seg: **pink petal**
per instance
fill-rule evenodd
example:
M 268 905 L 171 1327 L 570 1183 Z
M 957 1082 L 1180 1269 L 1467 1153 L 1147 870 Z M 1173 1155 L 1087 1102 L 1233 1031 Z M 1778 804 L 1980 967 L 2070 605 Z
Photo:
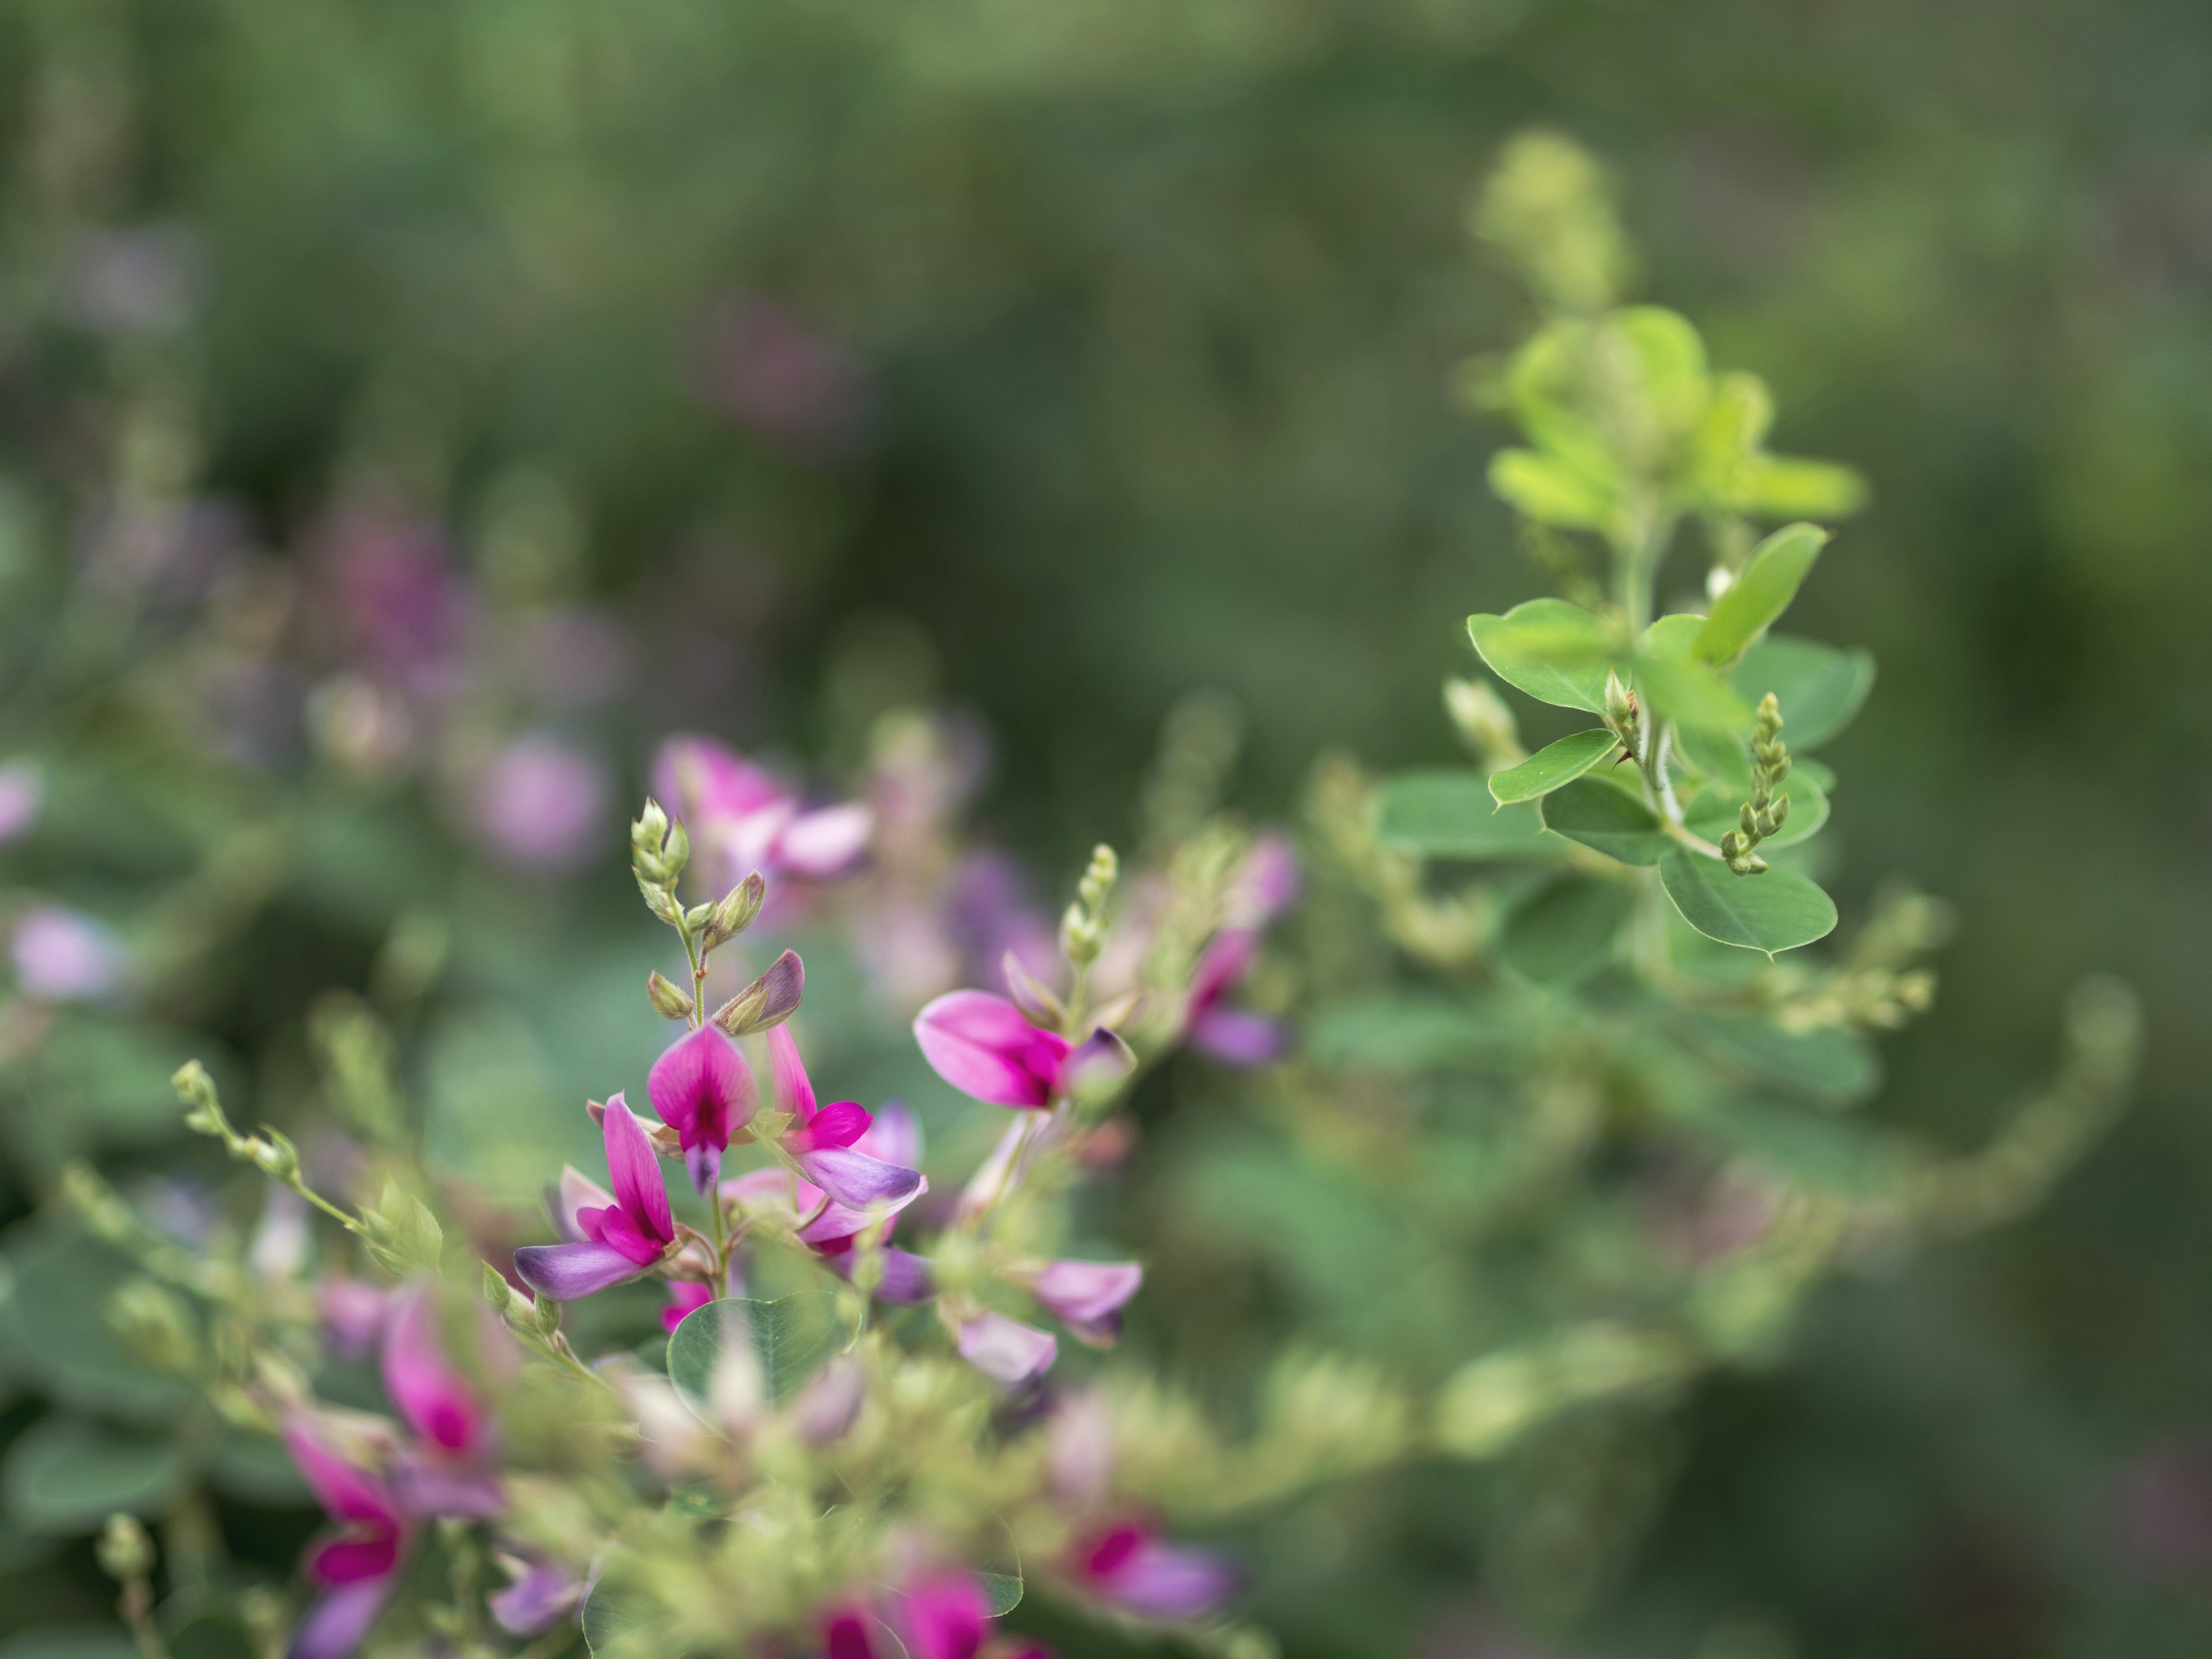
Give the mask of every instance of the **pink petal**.
M 665 1242 L 644 1234 L 627 1213 L 617 1208 L 595 1212 L 588 1223 L 597 1228 L 600 1243 L 618 1251 L 640 1267 L 650 1267 L 658 1262 L 665 1251 Z
M 556 1186 L 548 1193 L 548 1206 L 556 1231 L 570 1242 L 581 1242 L 594 1236 L 586 1232 L 578 1217 L 580 1210 L 616 1207 L 612 1194 L 572 1167 L 564 1164 Z M 604 1107 L 599 1116 L 604 1133 Z
M 672 1213 L 654 1149 L 619 1091 L 606 1102 L 603 1136 L 612 1188 L 618 1204 L 639 1232 L 665 1243 L 673 1240 Z
M 514 1253 L 516 1273 L 535 1293 L 562 1302 L 575 1301 L 639 1276 L 646 1267 L 612 1245 L 594 1242 L 523 1247 Z
M 388 1576 L 331 1588 L 312 1602 L 293 1634 L 286 1650 L 286 1659 L 343 1659 L 359 1646 L 373 1628 L 395 1585 L 395 1579 Z
M 668 1303 L 660 1314 L 664 1329 L 672 1334 L 676 1328 L 689 1314 L 715 1299 L 714 1286 L 700 1281 L 677 1281 L 670 1284 L 668 1290 Z
M 902 1595 L 898 1605 L 899 1621 L 903 1628 L 906 1645 L 913 1659 L 972 1659 L 981 1647 L 988 1631 L 988 1608 L 979 1585 L 967 1574 L 952 1574 L 913 1584 Z
M 365 1357 L 376 1345 L 381 1334 L 390 1293 L 368 1281 L 337 1275 L 321 1281 L 318 1287 L 318 1304 L 326 1340 L 333 1350 L 349 1359 Z
M 303 1566 L 307 1576 L 316 1583 L 334 1586 L 356 1584 L 368 1580 L 381 1580 L 392 1573 L 398 1562 L 400 1547 L 398 1531 L 394 1528 L 357 1536 L 339 1537 L 312 1547 Z
M 653 774 L 656 794 L 673 811 L 693 821 L 692 827 L 703 827 L 708 821 L 747 814 L 789 799 L 788 792 L 769 774 L 718 741 L 694 736 L 677 736 L 664 743 L 656 759 Z
M 872 830 L 873 814 L 867 805 L 852 803 L 800 814 L 787 825 L 774 846 L 776 861 L 798 873 L 819 879 L 836 875 L 850 865 L 864 849 Z
M 772 1086 L 778 1109 L 792 1115 L 802 1127 L 813 1117 L 816 1109 L 816 1095 L 787 1025 L 778 1025 L 769 1033 Z
M 750 1121 L 757 1104 L 757 1091 L 751 1072 L 729 1037 L 709 1023 L 678 1038 L 655 1062 L 648 1076 L 648 1099 L 663 1121 L 678 1129 L 684 1150 L 704 1145 L 719 1150 L 726 1146 L 734 1130 Z
M 1144 1269 L 1136 1262 L 1105 1263 L 1065 1260 L 1052 1261 L 1035 1276 L 1030 1287 L 1040 1303 L 1058 1317 L 1076 1323 L 1093 1323 L 1120 1310 L 1140 1288 Z
M 381 1479 L 335 1453 L 304 1415 L 296 1414 L 286 1420 L 282 1436 L 301 1474 L 322 1508 L 336 1521 L 397 1529 L 401 1522 L 401 1512 Z
M 446 1452 L 461 1456 L 477 1450 L 486 1427 L 484 1411 L 469 1385 L 448 1362 L 437 1330 L 435 1310 L 428 1287 L 416 1283 L 398 1291 L 387 1322 L 382 1352 L 382 1373 L 387 1396 L 420 1438 Z
M 1208 946 L 1195 970 L 1186 997 L 1187 1018 L 1195 1020 L 1215 1006 L 1247 971 L 1258 947 L 1258 935 L 1249 929 L 1230 929 L 1218 933 Z
M 1135 1069 L 1137 1057 L 1116 1033 L 1100 1026 L 1069 1054 L 1064 1066 L 1063 1088 L 1071 1092 L 1085 1091 L 1125 1078 Z
M 945 1081 L 974 1098 L 1006 1106 L 1036 1108 L 1050 1103 L 1071 1047 L 1065 1038 L 1030 1025 L 1013 1002 L 972 989 L 947 994 L 925 1006 L 915 1023 L 915 1037 L 925 1058 Z
M 961 1356 L 987 1375 L 1007 1384 L 1019 1384 L 1042 1375 L 1056 1359 L 1057 1344 L 1053 1335 L 994 1311 L 987 1311 L 960 1327 L 957 1345 Z
M 801 1128 L 787 1133 L 782 1139 L 787 1150 L 795 1154 L 804 1152 L 851 1146 L 865 1136 L 872 1124 L 872 1115 L 854 1102 L 838 1102 L 822 1109 Z
M 1231 925 L 1258 928 L 1296 899 L 1300 880 L 1297 859 L 1287 839 L 1276 832 L 1258 836 L 1231 892 L 1229 907 Z

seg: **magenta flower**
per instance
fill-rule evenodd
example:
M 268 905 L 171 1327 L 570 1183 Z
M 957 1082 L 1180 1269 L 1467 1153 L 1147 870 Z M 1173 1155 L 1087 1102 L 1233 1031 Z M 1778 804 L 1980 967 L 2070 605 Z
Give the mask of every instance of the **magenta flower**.
M 284 1425 L 283 1437 L 297 1468 L 322 1509 L 341 1528 L 337 1534 L 311 1545 L 302 1571 L 320 1589 L 292 1637 L 286 1659 L 342 1659 L 362 1642 L 374 1624 L 394 1586 L 413 1531 L 412 1522 L 385 1480 L 334 1452 L 305 1415 L 295 1415 Z
M 1121 1309 L 1142 1285 L 1143 1269 L 1138 1263 L 1104 1263 L 1063 1260 L 1050 1262 L 1029 1279 L 1028 1287 L 1041 1304 L 1060 1319 L 1078 1339 L 1092 1346 L 1109 1346 L 1120 1337 Z
M 856 1601 L 832 1608 L 823 1619 L 821 1627 L 823 1659 L 893 1659 L 893 1656 L 910 1656 L 910 1659 L 975 1659 L 989 1635 L 990 1613 L 981 1586 L 970 1573 L 954 1571 L 917 1581 L 879 1604 Z
M 908 1202 L 922 1189 L 920 1172 L 862 1152 L 855 1145 L 872 1129 L 873 1116 L 854 1102 L 841 1102 L 817 1108 L 817 1097 L 787 1025 L 777 1025 L 769 1034 L 772 1082 L 778 1108 L 788 1121 L 778 1139 L 780 1147 L 811 1182 L 846 1209 L 866 1212 L 876 1206 Z
M 414 690 L 434 693 L 446 689 L 459 658 L 472 601 L 465 582 L 452 568 L 445 537 L 437 525 L 427 520 L 388 515 L 374 508 L 356 508 L 342 513 L 325 535 L 325 556 L 340 619 L 361 658 Z
M 48 1002 L 98 999 L 116 988 L 124 975 L 125 958 L 120 948 L 106 928 L 73 911 L 52 904 L 30 908 L 16 923 L 11 942 L 12 961 L 18 983 L 26 995 Z
M 609 785 L 603 766 L 591 756 L 564 742 L 544 736 L 530 736 L 514 742 L 495 755 L 477 781 L 474 795 L 475 824 L 485 844 L 505 863 L 531 874 L 562 874 L 578 867 L 597 851 L 606 823 Z
M 380 1340 L 392 1293 L 366 1280 L 331 1275 L 318 1285 L 318 1304 L 325 1340 L 334 1352 L 346 1358 L 359 1358 L 371 1352 Z
M 1228 1066 L 1246 1069 L 1279 1059 L 1288 1045 L 1288 1030 L 1279 1022 L 1253 1012 L 1225 1007 L 1226 998 L 1249 971 L 1267 923 L 1295 897 L 1298 877 L 1294 855 L 1281 836 L 1271 835 L 1258 837 L 1230 894 L 1225 924 L 1202 955 L 1184 999 L 1184 1037 L 1191 1045 Z
M 862 854 L 872 828 L 872 812 L 859 802 L 805 810 L 796 793 L 734 751 L 708 738 L 680 735 L 665 742 L 655 761 L 654 781 L 657 793 L 684 823 L 695 848 L 712 860 L 708 873 L 717 885 L 725 885 L 757 869 L 771 881 L 786 873 L 822 881 L 842 874 Z
M 1141 1522 L 1125 1521 L 1090 1537 L 1072 1553 L 1073 1577 L 1098 1597 L 1141 1618 L 1183 1622 L 1202 1618 L 1218 1609 L 1237 1589 L 1240 1577 L 1228 1562 L 1215 1554 L 1168 1544 Z
M 976 1099 L 1012 1108 L 1048 1108 L 1094 1079 L 1126 1075 L 1134 1066 L 1134 1057 L 1118 1036 L 1101 1026 L 1080 1044 L 1030 1024 L 1013 1001 L 986 993 L 965 989 L 939 997 L 926 1006 L 915 1021 L 915 1038 L 926 1059 L 948 1084 Z
M 393 1293 L 386 1322 L 382 1356 L 383 1379 L 389 1399 L 420 1438 L 440 1455 L 456 1459 L 473 1458 L 484 1451 L 489 1417 L 469 1382 L 454 1370 L 447 1358 L 436 1327 L 436 1310 L 428 1286 L 417 1283 Z
M 661 1321 L 665 1330 L 672 1334 L 690 1313 L 716 1299 L 715 1287 L 708 1282 L 694 1280 L 672 1281 L 667 1288 L 667 1304 L 661 1312 Z
M 987 1375 L 1010 1386 L 1030 1382 L 1048 1370 L 1057 1357 L 1057 1341 L 1051 1334 L 993 1310 L 986 1310 L 959 1325 L 956 1346 L 962 1357 Z
M 605 1146 L 613 1192 L 611 1196 L 570 1169 L 563 1170 L 556 1218 L 572 1242 L 556 1245 L 525 1247 L 515 1251 L 515 1271 L 533 1291 L 562 1302 L 580 1298 L 638 1276 L 660 1261 L 674 1242 L 673 1215 L 652 1143 L 618 1092 L 605 1103 L 603 1122 Z
M 683 1035 L 663 1053 L 650 1071 L 647 1085 L 649 1101 L 662 1121 L 677 1131 L 687 1168 L 702 1194 L 710 1192 L 719 1177 L 722 1156 L 734 1133 L 750 1121 L 757 1105 L 757 1089 L 751 1072 L 732 1042 L 711 1023 Z

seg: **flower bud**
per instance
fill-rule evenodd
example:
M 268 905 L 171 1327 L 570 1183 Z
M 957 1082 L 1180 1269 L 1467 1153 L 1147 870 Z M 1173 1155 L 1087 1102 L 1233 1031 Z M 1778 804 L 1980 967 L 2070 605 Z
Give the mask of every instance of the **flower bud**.
M 153 1544 L 143 1525 L 133 1516 L 119 1511 L 109 1516 L 96 1547 L 96 1559 L 102 1571 L 120 1583 L 129 1583 L 148 1578 L 155 1562 Z
M 641 869 L 638 873 L 640 889 L 648 908 L 655 917 L 669 926 L 680 928 L 684 924 L 684 911 L 667 884 L 650 880 Z
M 805 975 L 802 961 L 794 951 L 787 950 L 761 975 L 714 1012 L 712 1022 L 733 1038 L 767 1030 L 789 1018 L 799 1008 L 804 992 Z
M 648 997 L 655 1012 L 668 1019 L 688 1019 L 694 1012 L 695 1004 L 691 996 L 655 970 L 649 974 L 647 987 Z
M 199 1361 L 198 1334 L 191 1315 L 179 1297 L 150 1279 L 131 1278 L 118 1286 L 109 1299 L 107 1321 L 126 1349 L 154 1370 L 188 1376 L 198 1370 Z
M 288 1137 L 264 1124 L 260 1135 L 249 1139 L 245 1145 L 246 1156 L 260 1170 L 273 1179 L 289 1184 L 299 1179 L 300 1160 L 296 1148 Z
M 505 1317 L 512 1315 L 516 1299 L 512 1285 L 501 1273 L 487 1261 L 483 1264 L 483 1289 L 485 1300 L 494 1311 Z
M 199 1060 L 189 1060 L 173 1075 L 172 1085 L 187 1109 L 185 1121 L 187 1127 L 196 1133 L 218 1137 L 227 1141 L 234 1138 L 234 1133 L 222 1110 L 214 1082 Z
M 1085 908 L 1095 914 L 1101 908 L 1118 878 L 1118 858 L 1111 846 L 1101 842 L 1095 848 L 1090 863 L 1079 885 L 1080 900 Z
M 1512 713 L 1486 681 L 1453 678 L 1445 682 L 1444 695 L 1447 711 L 1463 741 L 1487 764 L 1502 767 L 1513 764 L 1524 757 Z
M 766 882 L 757 870 L 727 893 L 714 908 L 706 940 L 710 947 L 725 942 L 744 931 L 758 915 L 764 902 Z
M 1604 715 L 1609 726 L 1618 729 L 1636 719 L 1638 711 L 1634 697 L 1616 673 L 1609 670 L 1603 693 Z

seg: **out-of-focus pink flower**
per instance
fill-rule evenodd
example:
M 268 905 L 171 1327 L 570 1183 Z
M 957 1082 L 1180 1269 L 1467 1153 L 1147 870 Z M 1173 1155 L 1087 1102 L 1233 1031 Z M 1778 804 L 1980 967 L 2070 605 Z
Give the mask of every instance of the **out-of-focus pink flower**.
M 1028 1287 L 1042 1305 L 1060 1320 L 1079 1340 L 1095 1346 L 1109 1346 L 1121 1333 L 1121 1310 L 1142 1285 L 1143 1269 L 1133 1262 L 1108 1263 L 1063 1260 L 1051 1261 L 1027 1279 Z
M 1199 1620 L 1219 1609 L 1235 1593 L 1240 1580 L 1236 1570 L 1219 1555 L 1169 1544 L 1142 1522 L 1123 1521 L 1082 1541 L 1073 1553 L 1070 1567 L 1076 1582 L 1102 1599 L 1139 1617 L 1176 1622 Z
M 603 842 L 610 788 L 604 768 L 590 755 L 556 738 L 532 735 L 514 742 L 495 754 L 475 782 L 475 823 L 485 844 L 505 862 L 531 873 L 556 874 L 573 870 L 589 859 Z
M 710 405 L 775 447 L 795 458 L 817 462 L 835 459 L 853 449 L 865 435 L 872 403 L 868 380 L 862 364 L 847 348 L 812 330 L 784 308 L 759 295 L 738 294 L 720 303 L 708 316 L 702 333 L 697 368 L 701 393 Z
M 673 1218 L 653 1146 L 619 1093 L 608 1099 L 603 1115 L 604 1144 L 614 1194 L 608 1195 L 572 1170 L 564 1170 L 562 1186 L 563 1231 L 574 1227 L 574 1241 L 558 1245 L 524 1247 L 515 1252 L 516 1273 L 532 1291 L 558 1301 L 575 1300 L 635 1278 L 662 1260 L 674 1242 Z M 565 1202 L 572 1192 L 597 1201 L 569 1205 Z
M 299 1472 L 326 1515 L 339 1524 L 340 1532 L 311 1545 L 302 1571 L 320 1589 L 292 1637 L 287 1659 L 343 1659 L 367 1637 L 394 1587 L 413 1530 L 412 1521 L 382 1477 L 341 1455 L 328 1444 L 312 1419 L 301 1413 L 287 1420 L 283 1436 Z
M 648 1076 L 648 1100 L 664 1123 L 677 1130 L 688 1169 L 699 1192 L 711 1191 L 720 1175 L 722 1157 L 733 1134 L 750 1121 L 757 1107 L 757 1091 L 753 1074 L 738 1048 L 717 1026 L 708 1023 L 678 1038 L 656 1061 Z
M 393 1293 L 386 1317 L 382 1352 L 382 1372 L 387 1397 L 418 1438 L 437 1455 L 460 1460 L 478 1458 L 486 1449 L 489 1418 L 474 1388 L 449 1362 L 437 1328 L 435 1304 L 428 1285 L 415 1282 Z
M 325 554 L 341 623 L 353 647 L 368 664 L 423 694 L 446 690 L 459 661 L 471 610 L 470 592 L 451 564 L 444 536 L 435 525 L 425 520 L 396 516 L 364 507 L 341 514 L 325 538 Z
M 773 884 L 779 876 L 793 875 L 815 880 L 828 880 L 848 870 L 866 849 L 873 823 L 872 809 L 856 801 L 808 810 L 797 794 L 770 774 L 718 742 L 694 735 L 668 738 L 655 758 L 654 783 L 659 797 L 684 823 L 696 853 L 709 860 L 705 874 L 713 885 L 724 888 L 757 869 Z
M 487 1597 L 487 1605 L 495 1622 L 509 1634 L 527 1638 L 544 1634 L 575 1612 L 586 1592 L 586 1580 L 554 1564 L 501 1557 L 501 1563 L 514 1577 L 508 1587 Z
M 1258 836 L 1228 896 L 1226 922 L 1201 957 L 1184 1000 L 1185 1041 L 1224 1064 L 1242 1068 L 1262 1065 L 1279 1057 L 1289 1042 L 1287 1030 L 1279 1022 L 1253 1012 L 1225 1007 L 1227 996 L 1249 972 L 1267 921 L 1294 898 L 1297 884 L 1297 863 L 1286 841 L 1277 835 Z
M 1080 1045 L 1057 1033 L 1033 1026 L 1012 1001 L 986 993 L 969 990 L 951 993 L 927 1004 L 915 1022 L 915 1035 L 926 1059 L 948 1084 L 975 1099 L 1012 1107 L 1037 1109 L 1049 1107 L 1093 1079 L 1126 1075 L 1134 1066 L 1134 1057 L 1118 1036 L 1099 1026 Z
M 1062 1397 L 1054 1413 L 1048 1440 L 1048 1462 L 1053 1488 L 1059 1496 L 1079 1510 L 1088 1510 L 1103 1502 L 1110 1489 L 1114 1466 L 1113 1423 L 1110 1405 L 1103 1391 L 1088 1389 Z
M 18 984 L 27 995 L 48 1002 L 99 999 L 118 988 L 126 963 L 120 947 L 106 928 L 74 911 L 55 905 L 39 905 L 26 912 L 17 921 L 11 939 L 11 955 Z
M 993 1310 L 985 1310 L 959 1325 L 956 1346 L 962 1357 L 988 1376 L 1009 1385 L 1023 1384 L 1042 1376 L 1057 1359 L 1057 1342 L 1051 1334 Z
M 952 1571 L 919 1579 L 878 1601 L 854 1601 L 834 1607 L 823 1617 L 820 1626 L 822 1648 L 825 1659 L 975 1659 L 988 1638 L 992 1615 L 981 1586 L 972 1574 Z
M 716 1299 L 715 1286 L 704 1281 L 679 1280 L 670 1283 L 667 1289 L 667 1303 L 662 1310 L 661 1320 L 665 1330 L 672 1334 L 689 1315 Z
M 28 832 L 37 821 L 44 801 L 44 782 L 40 769 L 29 761 L 16 761 L 0 767 L 0 845 L 15 841 Z
M 332 1351 L 347 1358 L 360 1358 L 374 1350 L 380 1339 L 390 1302 L 390 1292 L 368 1281 L 340 1276 L 325 1278 L 318 1287 L 318 1303 L 325 1339 Z

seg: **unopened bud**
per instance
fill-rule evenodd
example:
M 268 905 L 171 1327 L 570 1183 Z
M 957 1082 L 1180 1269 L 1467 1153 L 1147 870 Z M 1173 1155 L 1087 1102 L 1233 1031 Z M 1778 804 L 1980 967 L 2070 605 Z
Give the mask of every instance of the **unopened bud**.
M 108 1301 L 107 1322 L 126 1349 L 153 1369 L 177 1375 L 191 1375 L 198 1369 L 198 1334 L 190 1311 L 175 1295 L 149 1279 L 132 1278 L 119 1285 Z
M 1617 729 L 1637 718 L 1637 707 L 1632 695 L 1616 673 L 1609 670 L 1603 693 L 1604 712 L 1607 723 Z
M 1463 740 L 1487 765 L 1509 766 L 1525 757 L 1512 713 L 1486 681 L 1455 678 L 1446 681 L 1444 695 L 1447 711 Z
M 648 798 L 639 818 L 631 826 L 632 863 L 642 884 L 672 888 L 690 860 L 689 838 L 680 821 L 672 822 L 657 802 Z
M 668 1019 L 688 1019 L 695 1010 L 695 1004 L 691 996 L 656 970 L 649 974 L 647 987 L 648 997 L 655 1012 Z
M 541 1294 L 536 1297 L 532 1308 L 532 1320 L 537 1329 L 541 1334 L 550 1335 L 558 1328 L 562 1313 L 562 1304 L 550 1297 Z
M 788 1018 L 799 1007 L 804 994 L 805 975 L 802 961 L 793 951 L 786 950 L 763 974 L 715 1012 L 712 1022 L 734 1038 L 769 1028 Z
M 498 1314 L 506 1316 L 512 1314 L 516 1298 L 512 1286 L 504 1276 L 487 1261 L 483 1264 L 483 1291 L 486 1303 Z
M 260 1170 L 273 1179 L 289 1184 L 297 1180 L 300 1171 L 300 1159 L 295 1146 L 281 1133 L 264 1124 L 259 1135 L 248 1139 L 246 1145 L 246 1156 Z
M 1069 962 L 1078 968 L 1086 966 L 1097 958 L 1103 948 L 1102 929 L 1086 913 L 1081 902 L 1069 904 L 1063 916 L 1060 930 L 1061 947 Z
M 632 847 L 635 851 L 659 854 L 665 842 L 670 828 L 670 821 L 665 811 L 655 799 L 649 797 L 645 800 L 640 817 L 631 825 Z
M 1095 848 L 1090 863 L 1079 884 L 1079 899 L 1085 908 L 1094 913 L 1099 909 L 1111 891 L 1118 878 L 1118 857 L 1110 845 L 1100 843 Z
M 1747 839 L 1755 838 L 1759 834 L 1758 816 L 1751 804 L 1747 801 L 1740 808 L 1738 824 L 1742 836 Z
M 171 1084 L 187 1109 L 185 1122 L 193 1132 L 229 1139 L 235 1134 L 222 1109 L 214 1081 L 199 1060 L 187 1061 L 173 1074 Z
M 652 880 L 641 870 L 636 873 L 640 889 L 648 908 L 655 917 L 669 926 L 680 928 L 683 925 L 684 912 L 669 885 Z
M 102 1571 L 116 1581 L 127 1584 L 148 1578 L 155 1564 L 154 1545 L 143 1525 L 133 1516 L 122 1511 L 110 1515 L 96 1545 L 96 1559 Z
M 1787 818 L 1790 806 L 1791 798 L 1786 794 L 1775 799 L 1768 814 L 1771 826 L 1766 833 L 1774 834 Z
M 766 880 L 757 870 L 728 892 L 714 908 L 708 927 L 708 941 L 710 946 L 723 943 L 746 930 L 758 915 L 765 901 Z
M 1775 693 L 1770 691 L 1762 697 L 1756 712 L 1757 726 L 1760 735 L 1771 739 L 1781 732 L 1784 723 L 1778 707 L 1778 701 Z

